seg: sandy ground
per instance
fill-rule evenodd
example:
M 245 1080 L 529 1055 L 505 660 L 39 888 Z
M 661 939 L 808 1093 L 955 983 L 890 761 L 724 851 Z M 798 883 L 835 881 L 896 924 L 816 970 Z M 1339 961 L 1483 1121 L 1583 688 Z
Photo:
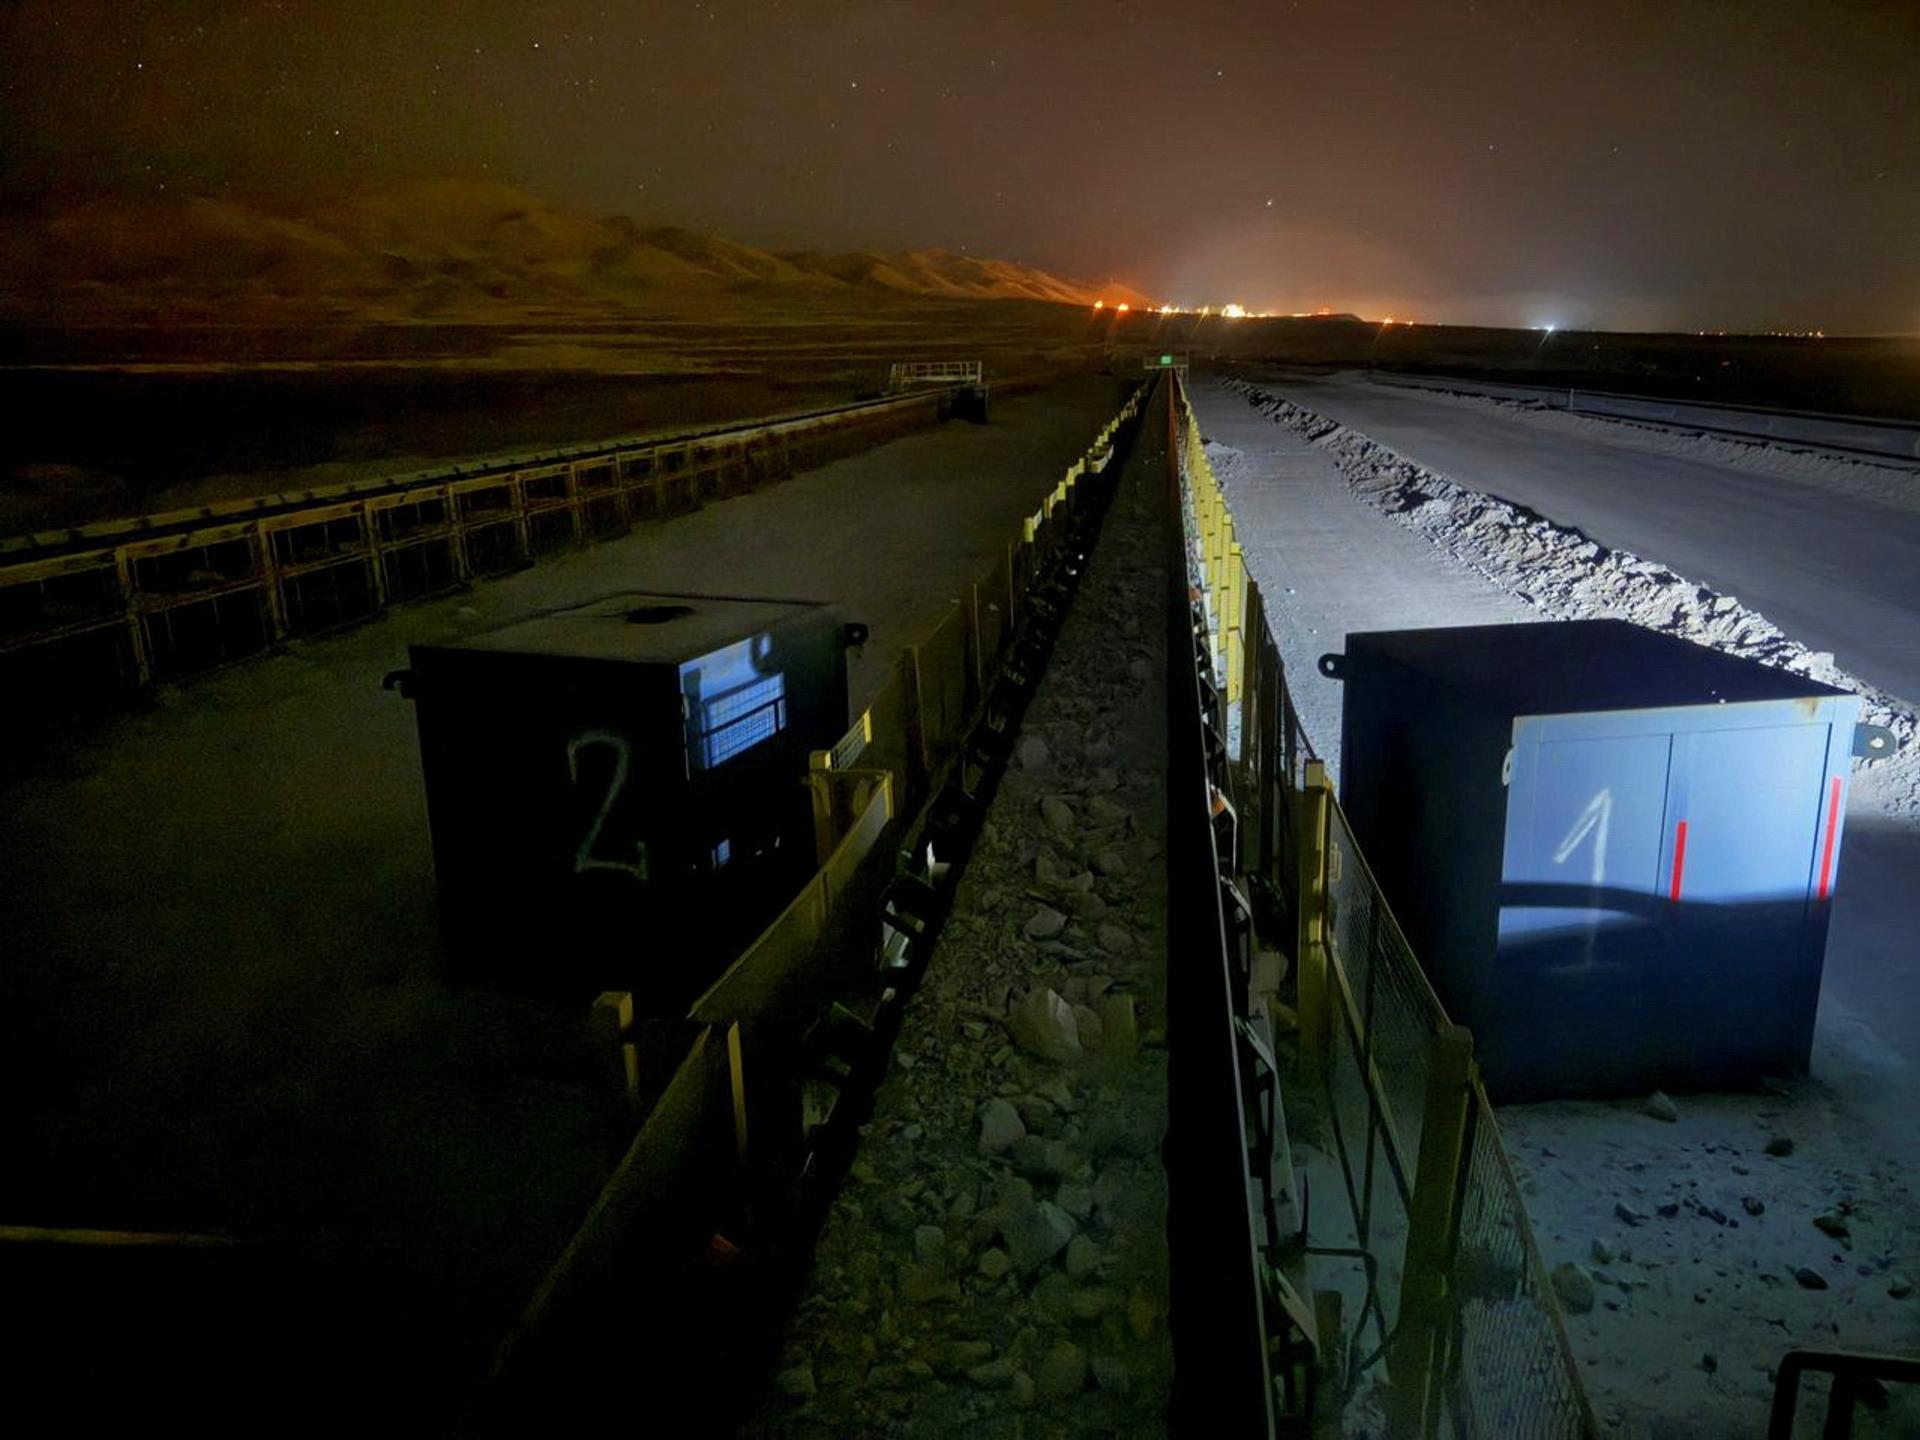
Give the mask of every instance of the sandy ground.
M 396 1290 L 424 1296 L 426 1349 L 471 1368 L 582 1214 L 626 1140 L 626 1124 L 583 1079 L 579 1018 L 444 985 L 437 973 L 438 944 L 417 739 L 410 706 L 379 684 L 413 642 L 450 638 L 615 589 L 726 591 L 837 600 L 873 630 L 852 671 L 855 705 L 873 691 L 900 646 L 980 572 L 1121 400 L 1117 381 L 1091 378 L 1000 405 L 990 426 L 948 425 L 524 572 L 158 692 L 152 706 L 62 738 L 0 792 L 0 912 L 6 919 L 0 1058 L 15 1162 L 0 1168 L 0 1219 L 16 1224 L 226 1231 L 369 1260 Z M 422 1359 L 407 1383 L 433 1389 L 457 1382 Z
M 1883 858 L 1908 843 L 1903 818 L 1877 812 L 1870 786 L 1857 786 L 1841 900 L 1836 905 L 1811 1078 L 1755 1095 L 1680 1096 L 1675 1122 L 1657 1120 L 1637 1103 L 1503 1106 L 1500 1119 L 1522 1173 L 1535 1229 L 1549 1266 L 1579 1265 L 1590 1280 L 1591 1305 L 1569 1317 L 1574 1348 L 1609 1433 L 1636 1436 L 1748 1436 L 1763 1426 L 1770 1366 L 1793 1345 L 1910 1351 L 1920 1348 L 1920 1312 L 1906 1292 L 1919 1213 L 1911 1194 L 1915 1069 L 1898 1027 L 1912 1004 L 1866 1008 L 1848 999 L 1849 979 L 1897 955 L 1902 970 L 1874 982 L 1901 991 L 1911 929 L 1890 918 L 1909 892 Z M 1310 668 L 1349 629 L 1545 618 L 1496 565 L 1475 565 L 1404 513 L 1391 520 L 1347 448 L 1311 443 L 1219 382 L 1199 382 L 1193 399 L 1264 593 L 1312 741 L 1325 754 L 1338 754 L 1338 691 Z M 1862 1433 L 1912 1433 L 1911 1397 L 1898 1397 L 1892 1414 L 1868 1417 Z
M 1834 460 L 1819 464 L 1741 461 L 1718 442 L 1683 447 L 1635 425 L 1573 417 L 1551 418 L 1491 402 L 1368 384 L 1351 375 L 1293 382 L 1284 388 L 1293 400 L 1461 483 L 1577 528 L 1601 544 L 1660 562 L 1765 616 L 1811 650 L 1830 652 L 1845 670 L 1898 696 L 1920 695 L 1920 478 L 1900 469 Z

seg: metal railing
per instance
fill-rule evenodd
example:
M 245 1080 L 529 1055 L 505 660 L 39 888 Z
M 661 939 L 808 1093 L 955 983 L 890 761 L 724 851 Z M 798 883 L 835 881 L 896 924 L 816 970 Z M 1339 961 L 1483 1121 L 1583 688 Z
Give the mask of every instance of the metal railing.
M 1230 915 L 1224 947 L 1240 1037 L 1240 1077 L 1257 1077 L 1273 1052 L 1287 1085 L 1325 1119 L 1350 1213 L 1353 1246 L 1326 1246 L 1313 1231 L 1281 1138 L 1266 1136 L 1242 1086 L 1219 1103 L 1241 1105 L 1247 1131 L 1241 1151 L 1266 1259 L 1262 1341 L 1281 1361 L 1304 1346 L 1348 1386 L 1383 1365 L 1392 1434 L 1588 1439 L 1596 1429 L 1507 1154 L 1473 1064 L 1471 1034 L 1449 1021 L 1358 847 L 1296 713 L 1257 585 L 1248 578 L 1230 510 L 1212 474 L 1195 418 L 1183 398 L 1175 422 L 1194 637 L 1203 694 L 1214 715 L 1214 813 L 1231 819 L 1221 843 L 1220 893 L 1245 907 L 1245 933 L 1236 938 Z M 1363 1265 L 1366 1297 L 1350 1320 L 1300 1301 L 1323 1257 Z M 1292 952 L 1290 982 L 1262 981 L 1260 967 L 1244 960 L 1256 930 Z M 1277 1362 L 1264 1377 L 1269 1388 L 1289 1378 Z
M 547 555 L 627 533 L 634 526 L 784 477 L 795 469 L 938 419 L 939 397 L 931 390 L 713 430 L 629 439 L 288 494 L 264 496 L 0 540 L 0 688 L 9 694 L 0 729 L 25 721 L 28 707 L 51 713 L 82 708 L 265 651 L 279 640 L 320 631 L 536 562 Z
M 895 392 L 925 385 L 947 386 L 962 385 L 979 385 L 983 378 L 983 363 L 975 361 L 894 362 L 890 367 L 888 389 Z
M 1171 375 L 1161 386 L 1166 418 L 1168 564 L 1167 967 L 1168 1128 L 1165 1141 L 1171 1293 L 1170 1324 L 1176 1376 L 1171 1419 L 1174 1433 L 1272 1437 L 1276 1426 L 1274 1345 L 1285 1341 L 1286 1321 L 1268 1311 L 1272 1233 L 1265 1234 L 1253 1194 L 1247 1127 L 1250 1096 L 1277 1096 L 1277 1077 L 1251 1074 L 1261 1039 L 1252 1029 L 1248 977 L 1250 917 L 1235 882 L 1239 859 L 1223 703 L 1212 631 L 1218 597 L 1195 583 L 1215 556 L 1194 523 L 1191 487 L 1184 486 L 1177 387 Z M 1255 1153 L 1268 1154 L 1278 1115 L 1257 1099 Z
M 483 1431 L 515 1434 L 523 1423 L 551 1423 L 553 1397 L 590 1385 L 614 1365 L 633 1383 L 671 1384 L 686 1403 L 722 1383 L 739 1390 L 739 1351 L 729 1348 L 754 1310 L 728 1278 L 745 1254 L 760 1252 L 762 1268 L 776 1269 L 791 1238 L 776 1216 L 815 1175 L 822 1131 L 835 1119 L 839 1095 L 858 1082 L 858 1056 L 831 1047 L 836 1032 L 867 1048 L 897 1019 L 905 994 L 903 954 L 925 958 L 925 918 L 893 903 L 895 890 L 930 887 L 925 852 L 948 799 L 984 801 L 980 745 L 1011 748 L 1010 692 L 1029 693 L 1044 657 L 1041 616 L 1058 621 L 1056 578 L 1078 565 L 1073 535 L 1099 511 L 1086 482 L 1138 417 L 1142 396 L 1137 390 L 1012 537 L 989 570 L 902 654 L 878 693 L 836 745 L 814 753 L 810 775 L 819 869 L 781 913 L 694 1002 L 683 1024 L 648 1033 L 634 1030 L 630 1007 L 600 1007 L 619 1019 L 608 1041 L 645 1120 L 597 1203 L 541 1284 L 497 1355 Z M 656 1094 L 638 1095 L 631 1077 L 660 1067 L 672 1060 L 671 1077 Z
M 1920 1358 L 1854 1352 L 1794 1349 L 1781 1358 L 1767 1429 L 1767 1440 L 1792 1440 L 1799 1408 L 1801 1384 L 1805 1375 L 1822 1373 L 1832 1376 L 1822 1431 L 1823 1440 L 1851 1440 L 1857 1405 L 1872 1404 L 1874 1391 L 1880 1391 L 1878 1405 L 1885 1407 L 1884 1382 L 1920 1386 Z

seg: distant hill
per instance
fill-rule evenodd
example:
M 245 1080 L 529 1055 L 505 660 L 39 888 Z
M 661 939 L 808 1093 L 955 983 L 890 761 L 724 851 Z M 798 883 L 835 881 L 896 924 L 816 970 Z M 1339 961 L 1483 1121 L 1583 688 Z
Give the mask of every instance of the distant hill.
M 802 306 L 857 301 L 862 294 L 933 298 L 1020 299 L 1079 305 L 1153 303 L 1129 287 L 1064 279 L 1029 266 L 930 248 L 896 253 L 770 253 L 711 234 L 570 210 L 504 185 L 442 179 L 351 198 L 296 213 L 276 212 L 229 200 L 93 201 L 11 219 L 0 247 L 0 313 L 19 318 L 84 320 L 194 318 L 286 320 L 319 318 L 484 320 L 510 315 L 614 309 L 689 312 L 786 302 Z

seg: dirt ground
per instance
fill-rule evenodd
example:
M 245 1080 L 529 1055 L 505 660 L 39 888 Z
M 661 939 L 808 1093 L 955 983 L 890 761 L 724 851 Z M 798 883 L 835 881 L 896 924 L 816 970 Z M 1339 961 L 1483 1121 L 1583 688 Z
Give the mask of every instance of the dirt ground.
M 7 920 L 0 988 L 0 1080 L 16 1162 L 0 1168 L 0 1219 L 10 1224 L 226 1232 L 380 1275 L 382 1291 L 363 1300 L 409 1334 L 400 1382 L 418 1398 L 456 1394 L 582 1215 L 628 1138 L 628 1123 L 597 1085 L 580 1016 L 448 985 L 442 980 L 419 751 L 411 707 L 380 685 L 414 642 L 451 638 L 616 589 L 758 593 L 839 601 L 873 630 L 852 664 L 853 705 L 862 704 L 906 641 L 982 571 L 1122 399 L 1118 381 L 1093 375 L 1005 402 L 986 426 L 949 424 L 505 578 L 156 692 L 150 707 L 63 736 L 0 788 L 0 912 Z M 328 1393 L 366 1402 L 379 1369 L 362 1353 L 337 1361 Z M 371 1328 L 363 1344 L 384 1349 L 397 1337 Z

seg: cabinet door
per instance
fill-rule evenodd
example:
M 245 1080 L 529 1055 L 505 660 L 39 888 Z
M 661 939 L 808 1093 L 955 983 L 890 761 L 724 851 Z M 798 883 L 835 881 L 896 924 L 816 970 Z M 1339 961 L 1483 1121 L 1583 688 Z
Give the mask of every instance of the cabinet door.
M 1664 917 L 1658 890 L 1673 737 L 1659 733 L 1540 740 L 1516 746 L 1509 809 L 1499 929 L 1503 961 L 1536 969 L 1588 968 L 1596 963 L 1602 934 L 1612 946 L 1623 932 L 1656 929 Z
M 1840 801 L 1840 789 L 1827 771 L 1832 727 L 1822 723 L 1694 733 L 1677 737 L 1663 868 L 1670 911 L 1667 1011 L 1675 1017 L 1668 1067 L 1704 1082 L 1726 1076 L 1795 1073 L 1807 1064 L 1824 948 L 1825 907 L 1814 908 L 1828 800 Z
M 1818 824 L 1823 810 L 1830 726 L 1807 724 L 1691 733 L 1677 737 L 1665 860 L 1668 899 L 1682 907 L 1707 906 L 1797 925 L 1813 886 Z

